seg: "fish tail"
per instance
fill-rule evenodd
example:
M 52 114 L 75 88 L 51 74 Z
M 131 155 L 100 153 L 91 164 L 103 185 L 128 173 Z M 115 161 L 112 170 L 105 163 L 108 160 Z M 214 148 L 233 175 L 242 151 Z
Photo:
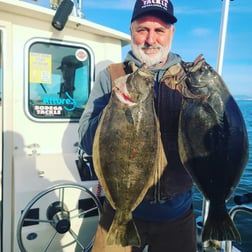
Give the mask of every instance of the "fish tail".
M 140 247 L 141 243 L 139 235 L 136 227 L 134 222 L 132 218 L 132 214 L 126 214 L 129 216 L 125 216 L 125 213 L 121 214 L 116 212 L 115 216 L 110 228 L 107 236 L 106 243 L 108 245 L 120 245 L 124 247 L 127 246 L 135 246 Z
M 203 228 L 202 235 L 202 242 L 209 240 L 228 241 L 236 241 L 240 243 L 241 243 L 241 237 L 234 223 L 230 217 L 227 211 L 225 204 L 217 207 L 210 204 L 209 213 L 205 224 Z

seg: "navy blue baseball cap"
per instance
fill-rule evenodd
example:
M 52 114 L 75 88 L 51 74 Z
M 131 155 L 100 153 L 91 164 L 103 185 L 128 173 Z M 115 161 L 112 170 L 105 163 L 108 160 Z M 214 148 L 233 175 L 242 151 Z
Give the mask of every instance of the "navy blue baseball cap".
M 174 15 L 174 10 L 172 2 L 168 0 L 136 0 L 136 1 L 131 21 L 132 22 L 138 18 L 142 16 L 149 15 L 154 16 L 160 18 L 164 21 L 171 24 L 177 22 L 177 18 Z

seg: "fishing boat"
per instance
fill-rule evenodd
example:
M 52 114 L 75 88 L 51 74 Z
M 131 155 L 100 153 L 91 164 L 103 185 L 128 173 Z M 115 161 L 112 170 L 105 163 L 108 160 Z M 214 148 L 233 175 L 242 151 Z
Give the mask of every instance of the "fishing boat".
M 71 1 L 62 1 L 59 7 L 56 1 L 48 2 L 49 8 L 18 0 L 0 0 L 0 70 L 1 101 L 0 105 L 1 129 L 0 139 L 2 148 L 0 159 L 1 163 L 1 243 L 2 251 L 19 252 L 30 251 L 86 251 L 90 249 L 101 211 L 101 203 L 102 193 L 98 184 L 97 179 L 93 179 L 91 173 L 86 172 L 79 160 L 78 141 L 78 122 L 84 108 L 95 78 L 95 72 L 105 67 L 110 62 L 121 62 L 122 47 L 130 43 L 129 35 L 89 21 L 83 18 L 80 12 L 81 8 Z
M 1 251 L 20 252 L 46 252 L 59 251 L 66 252 L 91 251 L 93 239 L 102 210 L 102 203 L 104 195 L 92 169 L 91 157 L 85 155 L 78 147 L 78 121 L 84 109 L 97 72 L 112 62 L 121 62 L 122 48 L 130 43 L 130 35 L 121 32 L 89 21 L 83 17 L 82 1 L 74 2 L 70 0 L 56 1 L 48 1 L 48 8 L 19 0 L 0 0 L 0 106 L 1 128 L 0 141 L 2 149 L 0 153 L 1 172 L 0 176 L 1 228 L 0 233 Z M 199 251 L 213 251 L 210 247 L 206 248 L 201 244 L 199 238 Z M 225 251 L 240 251 L 231 244 Z M 220 246 L 224 249 L 225 244 Z

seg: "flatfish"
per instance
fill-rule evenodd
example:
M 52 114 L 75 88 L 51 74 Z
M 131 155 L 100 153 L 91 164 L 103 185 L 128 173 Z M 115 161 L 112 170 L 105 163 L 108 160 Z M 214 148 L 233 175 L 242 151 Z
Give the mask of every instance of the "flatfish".
M 143 67 L 130 74 L 117 79 L 116 84 L 112 91 L 110 100 L 103 113 L 96 132 L 93 147 L 93 159 L 95 171 L 107 198 L 111 205 L 115 210 L 115 215 L 107 237 L 107 245 L 111 245 L 115 244 L 123 246 L 140 246 L 140 238 L 132 217 L 132 212 L 143 199 L 149 187 L 156 183 L 163 169 L 160 164 L 161 160 L 165 160 L 165 156 L 160 136 L 159 125 L 154 106 L 154 75 Z
M 248 159 L 248 137 L 243 117 L 238 106 L 221 77 L 201 56 L 193 63 L 184 63 L 183 66 L 186 72 L 183 80 L 177 85 L 186 85 L 181 89 L 187 92 L 182 92 L 183 98 L 179 124 L 179 134 L 178 141 L 180 158 L 183 164 L 192 177 L 197 186 L 207 200 L 209 200 L 209 212 L 202 233 L 202 241 L 211 240 L 232 240 L 241 241 L 240 234 L 228 214 L 226 207 L 226 202 L 234 191 L 240 179 Z

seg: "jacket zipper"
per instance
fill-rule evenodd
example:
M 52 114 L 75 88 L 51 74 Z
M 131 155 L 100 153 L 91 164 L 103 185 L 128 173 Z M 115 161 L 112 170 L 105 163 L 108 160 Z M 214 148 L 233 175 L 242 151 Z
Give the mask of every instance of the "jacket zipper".
M 159 120 L 160 114 L 160 96 L 161 90 L 160 86 L 161 86 L 159 82 L 159 72 L 155 73 L 155 86 L 154 84 L 155 92 L 155 96 L 156 102 L 155 100 L 156 113 Z M 157 175 L 157 182 L 154 189 L 154 202 L 156 203 L 161 201 L 160 188 L 160 170 L 158 166 Z

